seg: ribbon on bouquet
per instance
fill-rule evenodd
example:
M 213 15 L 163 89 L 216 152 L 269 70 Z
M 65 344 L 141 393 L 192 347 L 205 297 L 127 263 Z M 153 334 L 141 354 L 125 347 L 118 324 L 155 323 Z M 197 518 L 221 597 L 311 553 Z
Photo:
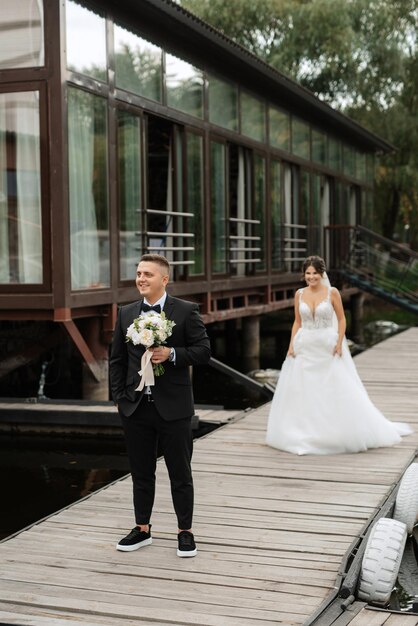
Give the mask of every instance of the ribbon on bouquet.
M 140 383 L 139 384 L 135 391 L 142 391 L 145 386 L 151 386 L 155 385 L 155 382 L 153 366 L 151 361 L 153 353 L 147 349 L 142 356 L 141 361 L 141 370 L 138 372 L 141 377 Z

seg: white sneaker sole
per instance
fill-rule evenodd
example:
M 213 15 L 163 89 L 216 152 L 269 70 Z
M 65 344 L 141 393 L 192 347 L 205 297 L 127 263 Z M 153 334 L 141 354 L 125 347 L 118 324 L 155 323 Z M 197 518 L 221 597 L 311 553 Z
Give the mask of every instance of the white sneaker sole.
M 197 555 L 197 549 L 189 551 L 180 551 L 178 548 L 177 551 L 177 556 L 180 557 L 193 557 Z
M 131 545 L 130 546 L 126 545 L 116 544 L 116 548 L 117 550 L 127 552 L 134 551 L 145 546 L 152 544 L 152 536 L 151 538 L 144 540 L 137 544 Z

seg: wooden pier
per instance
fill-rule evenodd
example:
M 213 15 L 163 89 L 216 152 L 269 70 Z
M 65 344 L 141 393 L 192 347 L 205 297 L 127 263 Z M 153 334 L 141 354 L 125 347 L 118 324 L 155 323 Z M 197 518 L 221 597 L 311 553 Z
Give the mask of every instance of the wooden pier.
M 353 455 L 315 456 L 295 456 L 269 448 L 264 443 L 268 404 L 196 441 L 193 464 L 197 499 L 194 526 L 199 552 L 195 559 L 179 559 L 176 555 L 176 526 L 164 463 L 158 463 L 157 496 L 153 521 L 153 545 L 131 553 L 116 552 L 115 544 L 133 524 L 130 477 L 121 480 L 0 544 L 0 622 L 25 626 L 169 626 L 263 626 L 303 624 L 324 605 L 336 586 L 344 557 L 414 457 L 418 444 L 418 327 L 391 338 L 355 358 L 357 366 L 372 399 L 390 419 L 411 423 L 416 431 L 393 448 L 383 448 Z M 375 612 L 358 605 L 359 613 L 353 617 L 352 626 L 413 626 L 418 624 L 418 616 Z

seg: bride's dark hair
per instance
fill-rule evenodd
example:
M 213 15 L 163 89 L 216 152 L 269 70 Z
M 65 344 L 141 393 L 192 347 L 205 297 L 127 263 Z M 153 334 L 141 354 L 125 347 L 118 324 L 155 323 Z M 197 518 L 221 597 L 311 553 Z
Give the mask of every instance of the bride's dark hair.
M 304 275 L 308 267 L 312 266 L 322 276 L 326 270 L 326 265 L 324 260 L 319 256 L 314 255 L 306 258 L 302 266 L 302 271 Z

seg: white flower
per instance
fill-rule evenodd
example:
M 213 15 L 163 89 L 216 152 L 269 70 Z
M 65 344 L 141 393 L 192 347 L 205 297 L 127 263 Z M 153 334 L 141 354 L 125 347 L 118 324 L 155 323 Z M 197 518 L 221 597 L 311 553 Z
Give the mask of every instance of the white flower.
M 138 345 L 140 342 L 139 335 L 136 328 L 135 323 L 133 323 L 128 327 L 127 331 L 126 336 L 134 345 Z
M 131 342 L 135 345 L 141 345 L 147 348 L 164 344 L 167 338 L 172 335 L 173 329 L 175 322 L 167 319 L 164 313 L 151 312 L 144 316 L 142 315 L 134 319 L 133 323 L 127 328 L 126 336 L 126 340 Z
M 133 323 L 128 327 L 127 331 L 126 336 L 130 338 L 132 334 L 135 330 L 135 323 Z
M 154 343 L 154 336 L 153 331 L 147 328 L 144 328 L 139 334 L 139 343 L 144 346 L 149 347 L 153 345 Z
M 156 334 L 157 338 L 161 343 L 165 341 L 167 339 L 167 335 L 166 331 L 162 328 L 160 328 L 156 330 Z
M 139 332 L 145 328 L 147 321 L 143 316 L 138 317 L 140 318 L 136 318 L 135 323 L 136 330 Z

